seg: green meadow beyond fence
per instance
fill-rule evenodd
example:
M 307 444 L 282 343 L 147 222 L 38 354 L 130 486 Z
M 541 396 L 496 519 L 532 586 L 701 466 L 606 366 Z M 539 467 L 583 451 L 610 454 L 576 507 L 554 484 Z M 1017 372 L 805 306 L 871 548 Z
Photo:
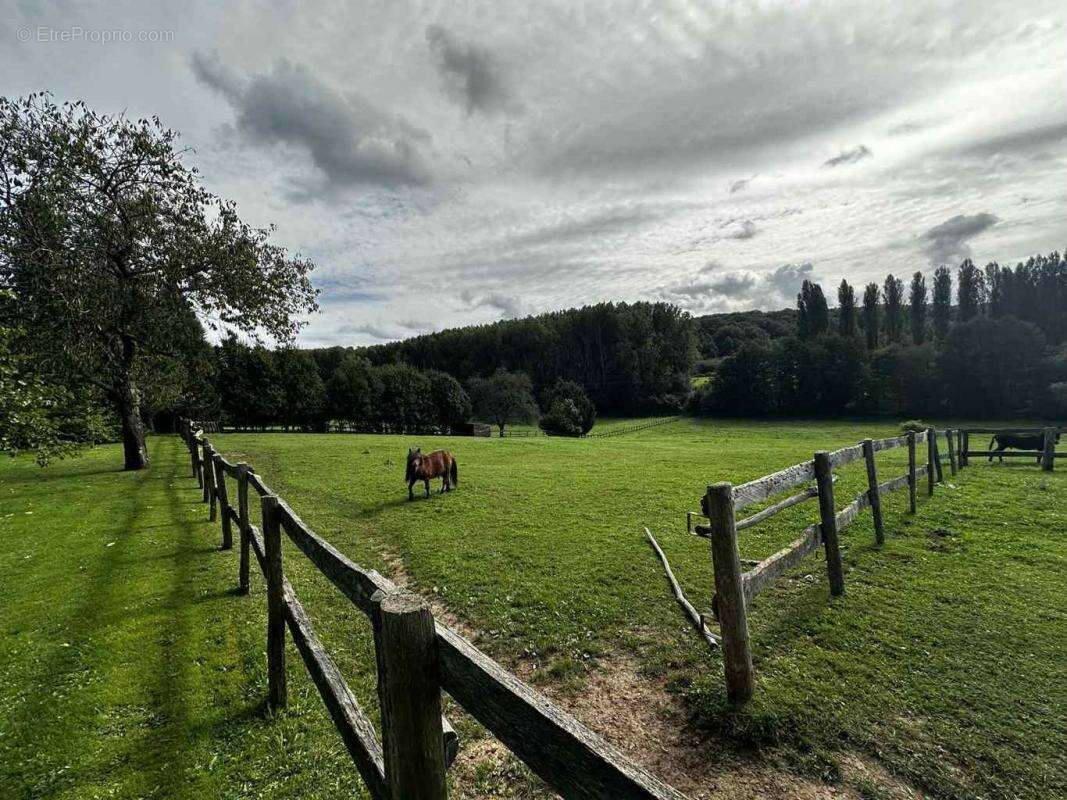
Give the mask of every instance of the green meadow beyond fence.
M 238 589 L 248 595 L 250 559 L 254 555 L 266 580 L 268 701 L 272 709 L 286 706 L 285 630 L 289 633 L 357 769 L 374 800 L 441 800 L 447 797 L 446 772 L 460 747 L 455 731 L 441 712 L 441 692 L 445 691 L 563 798 L 685 800 L 684 795 L 651 775 L 557 706 L 512 675 L 462 637 L 436 621 L 424 600 L 402 591 L 378 572 L 361 568 L 312 531 L 248 464 L 227 462 L 212 445 L 197 422 L 182 419 L 180 429 L 211 520 L 220 520 L 223 551 L 232 551 L 234 526 L 239 536 Z M 374 633 L 382 733 L 381 740 L 320 640 L 285 574 L 281 546 L 283 533 L 350 602 L 371 620 Z M 262 531 L 250 522 L 249 488 L 258 495 L 262 512 Z M 236 506 L 230 491 L 230 481 L 236 488 Z

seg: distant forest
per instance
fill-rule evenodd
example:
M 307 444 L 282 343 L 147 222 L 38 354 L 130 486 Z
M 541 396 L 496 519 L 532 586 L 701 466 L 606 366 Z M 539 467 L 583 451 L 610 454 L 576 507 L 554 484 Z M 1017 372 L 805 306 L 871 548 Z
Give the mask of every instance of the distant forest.
M 883 281 L 856 288 L 844 281 L 836 288 L 834 308 L 820 284 L 805 281 L 793 309 L 693 316 L 665 303 L 610 303 L 434 333 L 379 346 L 268 350 L 229 339 L 213 349 L 212 363 L 200 365 L 195 404 L 201 413 L 248 425 L 288 425 L 317 430 L 328 420 L 348 420 L 359 429 L 388 430 L 451 429 L 479 410 L 478 391 L 500 369 L 527 382 L 528 394 L 547 415 L 560 381 L 582 388 L 600 415 L 691 412 L 724 415 L 1053 417 L 1067 415 L 1067 262 L 1056 252 L 1007 268 L 992 263 L 982 270 L 967 259 L 954 271 L 942 266 L 930 278 L 916 272 L 907 282 L 890 274 Z M 584 401 L 570 390 L 577 406 Z

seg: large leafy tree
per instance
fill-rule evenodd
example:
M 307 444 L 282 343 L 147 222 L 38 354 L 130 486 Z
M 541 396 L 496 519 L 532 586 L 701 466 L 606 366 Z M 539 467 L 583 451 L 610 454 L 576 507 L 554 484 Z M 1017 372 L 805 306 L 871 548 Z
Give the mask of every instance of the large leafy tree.
M 932 305 L 933 326 L 935 337 L 942 342 L 948 335 L 951 323 L 952 279 L 950 270 L 942 264 L 934 273 Z
M 175 133 L 158 121 L 98 114 L 81 103 L 56 104 L 45 94 L 17 100 L 0 98 L 0 286 L 12 291 L 17 301 L 8 306 L 14 319 L 0 321 L 23 334 L 17 345 L 31 353 L 42 372 L 77 384 L 95 386 L 111 402 L 121 422 L 125 467 L 134 470 L 148 465 L 142 418 L 142 371 L 154 360 L 174 353 L 174 321 L 194 311 L 223 327 L 290 340 L 298 328 L 298 315 L 315 309 L 315 294 L 308 277 L 312 264 L 269 242 L 272 230 L 254 228 L 239 220 L 235 206 L 202 188 L 197 170 L 184 164 Z
M 843 278 L 838 289 L 838 331 L 840 335 L 850 337 L 855 335 L 857 327 L 857 308 L 854 288 Z
M 927 289 L 925 279 L 922 273 L 917 271 L 913 276 L 910 286 L 909 306 L 911 335 L 914 344 L 919 345 L 925 343 L 926 331 L 927 303 Z
M 537 418 L 539 410 L 532 393 L 532 384 L 529 377 L 525 373 L 510 372 L 500 369 L 488 379 L 476 378 L 471 381 L 471 391 L 476 416 L 497 425 L 500 435 L 504 435 L 506 425 L 531 421 Z
M 863 322 L 868 350 L 874 350 L 879 346 L 880 312 L 880 290 L 878 284 L 872 282 L 866 286 L 863 299 Z
M 884 282 L 883 292 L 885 311 L 885 324 L 886 338 L 889 343 L 896 343 L 900 340 L 904 326 L 904 289 L 902 280 L 888 274 Z
M 353 353 L 346 353 L 327 382 L 327 391 L 330 409 L 334 417 L 344 423 L 358 427 L 367 428 L 374 421 L 376 410 L 379 406 L 382 388 L 374 367 L 364 358 Z

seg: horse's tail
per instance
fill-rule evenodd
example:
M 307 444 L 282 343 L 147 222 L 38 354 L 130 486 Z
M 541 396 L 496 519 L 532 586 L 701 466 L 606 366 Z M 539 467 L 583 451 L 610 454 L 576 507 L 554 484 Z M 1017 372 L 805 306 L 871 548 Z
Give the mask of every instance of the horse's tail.
M 458 468 L 456 459 L 453 457 L 451 461 L 450 472 L 450 481 L 452 485 L 458 485 Z
M 994 444 L 998 442 L 998 436 L 994 434 L 991 439 L 991 440 L 987 449 L 991 450 L 994 449 Z

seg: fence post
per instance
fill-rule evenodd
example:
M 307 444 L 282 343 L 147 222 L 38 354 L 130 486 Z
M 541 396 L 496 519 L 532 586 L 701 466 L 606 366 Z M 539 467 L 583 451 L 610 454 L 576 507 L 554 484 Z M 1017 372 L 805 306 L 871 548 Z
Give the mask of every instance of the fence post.
M 211 499 L 211 482 L 206 470 L 210 469 L 209 448 L 210 446 L 205 437 L 202 444 L 199 452 L 201 473 L 203 478 L 201 484 L 203 489 L 202 500 L 205 503 L 209 503 Z
M 232 549 L 233 543 L 230 509 L 226 480 L 225 470 L 222 463 L 222 456 L 214 451 L 213 460 L 213 466 L 216 483 L 216 490 L 218 498 L 218 504 L 221 514 L 222 542 L 221 549 L 226 550 Z
M 936 429 L 933 429 L 934 437 L 933 441 L 935 465 L 936 469 L 938 483 L 944 483 L 943 472 L 942 455 L 940 449 L 939 437 Z
M 205 488 L 208 497 L 209 509 L 209 521 L 215 521 L 217 514 L 217 495 L 214 456 L 215 458 L 215 452 L 212 446 L 205 444 L 204 448 Z
M 936 433 L 935 429 L 931 427 L 926 430 L 927 440 L 928 495 L 933 497 L 936 478 L 936 467 L 935 463 L 936 441 Z
M 267 601 L 267 657 L 268 679 L 268 704 L 273 709 L 284 708 L 287 703 L 287 693 L 285 663 L 285 633 L 284 576 L 282 562 L 279 501 L 275 495 L 265 495 L 261 499 L 263 533 L 266 562 Z
M 240 594 L 249 594 L 249 564 L 251 544 L 250 540 L 248 498 L 248 476 L 249 468 L 247 463 L 242 462 L 237 465 L 238 507 L 238 522 L 240 542 L 239 569 L 239 585 L 238 590 Z
M 1042 470 L 1050 472 L 1054 470 L 1056 437 L 1057 428 L 1045 428 L 1044 435 L 1044 443 L 1042 461 Z
M 908 460 L 908 477 L 909 505 L 910 513 L 914 514 L 917 510 L 917 476 L 916 453 L 916 433 L 910 430 L 907 434 Z
M 969 465 L 969 432 L 965 430 L 962 433 L 962 442 L 960 452 L 960 462 L 961 466 L 968 467 Z
M 875 459 L 875 453 L 872 439 L 865 439 L 862 443 L 868 481 L 868 497 L 872 511 L 876 539 L 876 543 L 880 545 L 884 543 L 884 527 L 879 488 Z
M 843 568 L 838 540 L 832 472 L 828 451 L 817 451 L 814 455 L 814 468 L 818 489 L 821 524 L 821 533 L 825 551 L 831 596 L 841 596 L 844 592 L 844 583 Z
M 392 800 L 444 800 L 447 796 L 439 679 L 434 621 L 426 602 L 414 595 L 402 592 L 386 594 L 379 591 L 373 596 L 373 616 L 382 725 L 382 738 L 386 782 Z
M 966 466 L 964 458 L 963 447 L 963 433 L 961 429 L 956 429 L 955 436 L 956 434 L 956 445 L 957 465 L 959 470 L 962 470 Z
M 751 699 L 754 691 L 753 668 L 747 619 L 747 611 L 742 585 L 740 556 L 738 548 L 732 485 L 728 481 L 707 486 L 706 509 L 709 521 L 709 537 L 713 562 L 718 615 L 722 637 L 723 659 L 727 693 L 731 702 L 740 705 Z
M 949 460 L 950 472 L 953 477 L 957 474 L 957 453 L 954 440 L 956 432 L 950 429 L 947 429 L 946 434 Z

